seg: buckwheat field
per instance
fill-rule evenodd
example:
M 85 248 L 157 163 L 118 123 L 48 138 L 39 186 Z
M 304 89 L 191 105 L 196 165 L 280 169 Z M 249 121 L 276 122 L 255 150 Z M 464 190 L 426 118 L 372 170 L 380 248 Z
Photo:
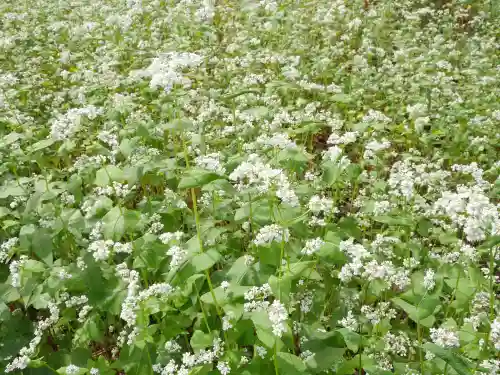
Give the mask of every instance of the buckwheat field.
M 0 372 L 29 375 L 268 375 L 336 374 L 343 375 L 437 375 L 500 374 L 500 178 L 500 1 L 494 0 L 178 0 L 2 0 L 0 12 Z

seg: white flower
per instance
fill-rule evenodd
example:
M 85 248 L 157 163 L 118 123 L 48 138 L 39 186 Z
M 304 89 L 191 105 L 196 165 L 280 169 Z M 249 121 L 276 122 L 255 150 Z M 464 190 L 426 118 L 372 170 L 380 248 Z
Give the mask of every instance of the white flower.
M 92 242 L 89 246 L 88 251 L 93 253 L 93 256 L 96 261 L 104 261 L 108 259 L 111 253 L 111 249 L 114 244 L 114 242 L 110 240 L 99 240 Z
M 340 320 L 339 324 L 348 329 L 352 331 L 357 331 L 358 327 L 358 323 L 352 311 L 348 311 L 348 312 L 347 316 Z
M 267 352 L 266 348 L 263 347 L 258 345 L 255 345 L 255 350 L 257 355 L 262 358 L 265 358 L 266 354 L 267 356 Z
M 131 254 L 133 249 L 132 247 L 132 243 L 125 243 L 115 242 L 113 246 L 113 249 L 115 253 L 120 253 Z
M 246 266 L 250 266 L 254 263 L 255 259 L 253 256 L 249 255 L 245 255 L 245 264 Z
M 460 346 L 459 339 L 457 333 L 451 330 L 444 328 L 430 328 L 430 338 L 435 344 L 444 348 L 451 348 Z
M 181 346 L 175 341 L 174 340 L 170 340 L 165 343 L 165 350 L 170 353 L 175 353 L 180 351 L 181 350 Z
M 29 357 L 25 356 L 21 356 L 16 358 L 13 361 L 7 365 L 5 369 L 5 372 L 10 372 L 18 370 L 21 370 L 26 369 L 30 361 Z
M 171 262 L 172 267 L 176 267 L 182 264 L 187 255 L 187 251 L 176 245 L 173 245 L 165 254 L 172 257 Z
M 487 359 L 489 360 L 484 360 L 480 363 L 480 367 L 485 369 L 487 370 L 486 374 L 484 371 L 480 371 L 481 374 L 498 375 L 500 374 L 500 360 L 494 359 Z
M 64 270 L 60 270 L 58 274 L 59 279 L 64 280 L 73 278 L 71 277 L 73 276 Z
M 247 356 L 243 355 L 240 359 L 240 364 L 239 364 L 240 366 L 249 363 L 249 358 Z
M 0 263 L 4 263 L 8 257 L 10 250 L 18 243 L 18 239 L 17 237 L 13 237 L 2 243 L 0 247 Z
M 286 330 L 284 323 L 288 318 L 288 314 L 285 307 L 279 300 L 275 300 L 269 308 L 268 315 L 270 320 L 273 325 L 272 327 L 273 333 L 276 337 L 281 337 Z
M 420 103 L 418 103 L 414 105 L 407 105 L 407 111 L 411 119 L 417 119 L 417 118 L 425 116 L 427 112 L 427 105 Z
M 315 214 L 324 213 L 324 215 L 327 215 L 334 210 L 333 205 L 333 200 L 330 199 L 325 197 L 321 197 L 317 195 L 313 195 L 308 203 L 308 207 L 311 212 Z
M 81 323 L 85 323 L 88 314 L 92 309 L 92 307 L 88 305 L 84 305 L 81 309 L 78 314 L 78 321 Z
M 227 362 L 220 361 L 222 362 L 218 362 L 217 367 L 217 368 L 220 372 L 223 375 L 227 375 L 229 374 L 231 370 Z
M 21 287 L 21 269 L 24 263 L 24 259 L 20 259 L 19 261 L 15 260 L 10 263 L 9 266 L 9 270 L 11 278 L 11 286 L 16 288 Z
M 263 246 L 270 243 L 275 242 L 288 242 L 290 236 L 289 232 L 287 228 L 283 228 L 276 224 L 271 224 L 273 225 L 268 225 L 260 229 L 260 230 L 253 242 L 258 246 Z
M 225 169 L 221 163 L 222 155 L 219 153 L 210 153 L 212 154 L 203 155 L 196 157 L 195 160 L 196 165 L 200 167 L 208 170 L 213 171 L 219 174 L 225 174 Z
M 433 269 L 427 269 L 424 276 L 423 285 L 428 291 L 430 291 L 434 288 L 435 284 L 435 273 Z
M 182 52 L 166 52 L 168 53 L 163 53 L 153 60 L 150 66 L 143 71 L 133 72 L 137 77 L 145 76 L 147 77 L 151 77 L 150 86 L 152 88 L 162 87 L 167 93 L 172 89 L 174 85 L 181 85 L 188 88 L 191 84 L 191 80 L 182 74 L 182 70 L 185 68 L 195 67 L 201 64 L 203 57 L 194 53 Z
M 159 240 L 164 244 L 168 244 L 172 241 L 180 241 L 184 235 L 184 233 L 179 231 L 175 232 L 169 232 L 163 233 L 159 236 Z
M 347 132 L 340 136 L 336 133 L 332 133 L 329 137 L 327 141 L 328 144 L 335 145 L 342 144 L 346 145 L 355 142 L 359 134 L 359 133 L 355 131 L 353 132 Z
M 230 284 L 228 281 L 225 280 L 221 282 L 221 287 L 223 290 L 227 290 L 229 288 Z
M 315 353 L 314 353 L 309 350 L 306 350 L 300 353 L 300 358 L 304 361 L 306 361 L 314 357 Z
M 66 367 L 66 373 L 67 375 L 71 375 L 78 374 L 78 373 L 80 369 L 79 367 L 72 364 L 71 364 Z
M 490 340 L 494 345 L 496 350 L 500 352 L 500 318 L 496 318 L 491 324 L 490 333 Z
M 400 332 L 396 335 L 389 332 L 384 336 L 385 347 L 384 350 L 389 353 L 398 355 L 404 357 L 406 357 L 408 353 L 408 349 L 411 348 L 411 342 L 408 336 L 404 332 Z
M 337 146 L 333 146 L 329 148 L 328 149 L 328 150 L 323 152 L 323 158 L 324 160 L 333 161 L 333 162 L 337 161 L 342 154 L 342 149 L 341 149 Z
M 318 236 L 318 238 L 307 240 L 305 245 L 303 249 L 301 250 L 301 254 L 306 255 L 311 255 L 315 253 L 320 250 L 320 248 L 324 245 L 324 241 L 320 238 Z
M 276 196 L 283 202 L 295 207 L 299 205 L 298 198 L 292 188 L 287 176 L 282 169 L 277 169 L 273 168 L 268 164 L 263 163 L 258 154 L 250 154 L 247 161 L 240 164 L 229 176 L 230 180 L 237 182 L 236 189 L 241 190 L 250 187 L 254 187 L 258 190 L 260 194 L 267 194 L 274 186 Z

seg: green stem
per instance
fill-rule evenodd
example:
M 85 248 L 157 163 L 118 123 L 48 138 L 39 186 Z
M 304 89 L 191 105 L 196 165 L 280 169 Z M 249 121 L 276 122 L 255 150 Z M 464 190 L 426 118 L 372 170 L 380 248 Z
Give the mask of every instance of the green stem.
M 204 252 L 203 242 L 201 236 L 201 230 L 199 214 L 197 206 L 197 199 L 195 189 L 191 187 L 191 195 L 193 207 L 193 212 L 195 221 L 198 240 L 200 249 L 200 253 Z M 205 274 L 209 288 L 216 310 L 218 317 L 222 322 L 222 315 L 220 306 L 217 301 L 210 275 L 209 270 L 205 269 Z M 186 167 L 189 168 L 189 161 L 186 144 L 183 139 L 183 145 Z M 225 331 L 223 331 L 224 338 L 227 345 L 228 345 L 227 335 Z M 201 299 L 200 304 L 201 306 Z
M 460 270 L 461 269 L 459 269 L 454 291 L 453 292 L 451 297 L 450 302 L 447 306 L 445 313 L 445 319 L 447 318 L 450 310 L 450 307 L 452 303 L 456 297 L 457 290 L 461 275 Z
M 43 365 L 52 371 L 56 374 L 59 374 L 57 371 L 46 363 L 43 363 L 45 364 Z
M 420 320 L 418 320 L 417 323 L 417 332 L 419 347 L 418 351 L 419 351 L 420 371 L 423 375 L 425 373 L 425 369 L 423 357 L 422 348 L 422 333 L 421 329 Z
M 277 358 L 277 339 L 275 339 L 274 352 L 274 361 L 275 374 L 278 375 L 279 375 L 279 368 Z
M 496 296 L 494 292 L 494 273 L 495 259 L 494 248 L 492 247 L 490 251 L 489 278 L 490 300 L 490 304 L 489 308 L 490 312 L 490 321 L 493 321 L 495 317 L 494 304 Z
M 207 315 L 202 303 L 200 296 L 200 294 L 195 282 L 193 284 L 196 290 L 197 295 L 200 306 L 205 323 L 206 326 L 209 332 L 211 332 L 211 329 L 209 324 Z

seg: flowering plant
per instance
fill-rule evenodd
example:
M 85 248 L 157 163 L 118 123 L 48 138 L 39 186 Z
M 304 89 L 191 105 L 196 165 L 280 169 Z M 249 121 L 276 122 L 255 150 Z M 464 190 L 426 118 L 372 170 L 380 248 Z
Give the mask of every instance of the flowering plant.
M 498 296 L 500 251 L 499 180 L 500 77 L 498 33 L 500 2 L 492 0 L 361 0 L 261 1 L 175 0 L 84 0 L 32 2 L 5 0 L 0 4 L 0 226 L 0 368 L 4 373 L 80 375 L 331 374 L 500 374 L 500 325 Z

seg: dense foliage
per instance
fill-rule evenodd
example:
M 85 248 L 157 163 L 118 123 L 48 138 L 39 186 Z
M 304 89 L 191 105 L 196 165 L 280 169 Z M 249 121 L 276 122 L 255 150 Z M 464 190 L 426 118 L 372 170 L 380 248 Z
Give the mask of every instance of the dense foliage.
M 0 371 L 27 374 L 151 375 L 258 374 L 500 374 L 499 266 L 500 262 L 499 172 L 500 108 L 500 2 L 493 0 L 307 0 L 303 1 L 161 0 L 3 0 L 0 5 L 0 328 Z

